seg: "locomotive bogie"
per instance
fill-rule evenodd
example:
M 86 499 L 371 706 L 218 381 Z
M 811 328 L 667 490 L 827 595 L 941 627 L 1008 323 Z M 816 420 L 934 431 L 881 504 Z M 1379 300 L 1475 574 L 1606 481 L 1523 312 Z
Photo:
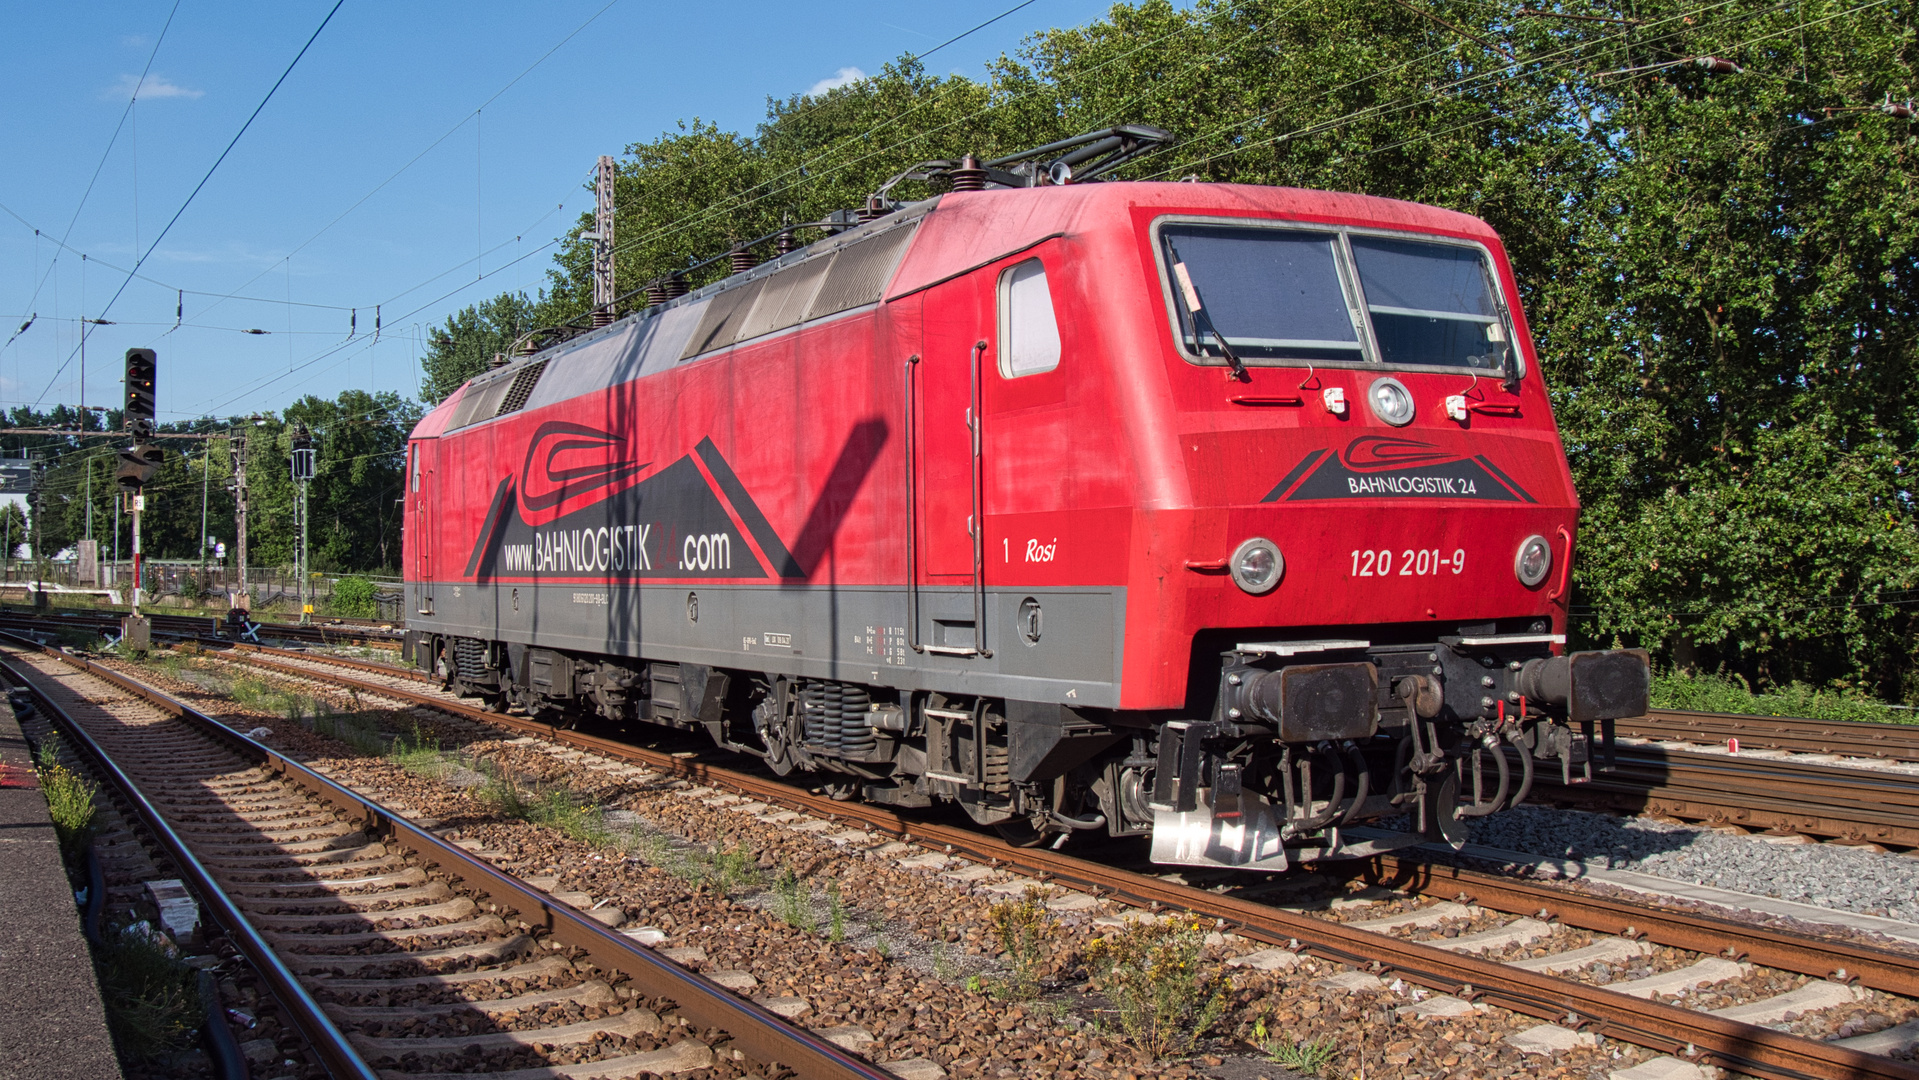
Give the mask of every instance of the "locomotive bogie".
M 1572 779 L 1606 760 L 1610 720 L 1645 707 L 1645 655 L 1621 650 L 1563 656 L 1577 502 L 1499 239 L 1466 215 L 1357 196 L 1214 185 L 1082 184 L 1017 191 L 957 192 L 916 205 L 478 377 L 421 421 L 410 448 L 406 563 L 415 661 L 490 705 L 619 730 L 651 722 L 695 732 L 848 795 L 908 807 L 953 802 L 976 820 L 1034 840 L 1080 831 L 1152 836 L 1155 859 L 1266 869 L 1464 834 L 1465 822 L 1523 798 L 1536 761 Z M 1400 836 L 1354 841 L 1340 830 L 1404 814 L 1414 825 Z

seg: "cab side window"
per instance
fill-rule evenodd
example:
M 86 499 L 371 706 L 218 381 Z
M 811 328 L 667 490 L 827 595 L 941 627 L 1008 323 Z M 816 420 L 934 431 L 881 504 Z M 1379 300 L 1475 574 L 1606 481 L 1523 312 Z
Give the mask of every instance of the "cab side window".
M 1002 272 L 999 290 L 999 328 L 1000 344 L 998 365 L 1002 377 L 1013 378 L 1055 370 L 1061 359 L 1061 341 L 1046 272 L 1041 260 L 1034 258 L 1022 262 Z

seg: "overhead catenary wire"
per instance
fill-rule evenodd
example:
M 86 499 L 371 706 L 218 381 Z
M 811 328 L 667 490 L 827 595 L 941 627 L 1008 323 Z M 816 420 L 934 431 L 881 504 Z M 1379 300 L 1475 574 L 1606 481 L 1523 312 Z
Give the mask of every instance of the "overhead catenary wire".
M 471 111 L 463 114 L 461 119 L 340 213 L 290 251 L 289 256 L 298 254 L 343 221 L 474 119 L 481 110 L 495 102 L 621 1 L 610 0 Z M 270 267 L 235 289 L 237 294 L 270 272 Z M 209 308 L 195 314 L 200 317 L 213 308 Z
M 337 1 L 217 158 L 158 235 L 135 263 L 112 297 L 99 313 L 103 317 L 113 307 L 144 263 L 172 229 L 286 80 L 343 4 L 344 0 Z M 70 355 L 56 370 L 36 401 L 36 405 L 52 387 L 74 356 Z M 82 328 L 81 345 L 76 347 L 75 353 L 83 346 L 87 330 Z
M 180 5 L 180 0 L 175 0 L 142 70 L 129 96 L 128 102 L 74 211 L 57 245 L 61 249 L 66 249 L 68 240 L 118 140 L 120 132 L 124 128 L 133 112 L 140 92 L 144 87 L 154 61 L 165 39 Z M 54 271 L 58 264 L 58 254 L 50 263 L 45 274 L 40 276 L 26 307 L 32 310 L 47 279 Z M 37 237 L 40 230 L 34 229 Z

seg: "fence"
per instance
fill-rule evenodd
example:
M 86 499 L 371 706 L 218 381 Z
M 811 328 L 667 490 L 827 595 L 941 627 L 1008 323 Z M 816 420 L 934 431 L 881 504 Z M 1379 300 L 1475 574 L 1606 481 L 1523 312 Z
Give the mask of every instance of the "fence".
M 253 612 L 298 612 L 298 577 L 283 567 L 256 567 L 248 569 L 248 598 L 239 601 L 240 574 L 237 567 L 210 565 L 203 569 L 198 562 L 146 560 L 144 604 L 200 610 L 224 610 L 237 600 Z M 0 574 L 0 581 L 20 587 L 38 580 L 51 587 L 61 606 L 123 606 L 134 580 L 130 560 L 99 562 L 97 580 L 83 580 L 79 560 L 47 560 L 40 576 L 28 559 L 9 560 Z M 343 575 L 373 580 L 378 618 L 398 622 L 403 618 L 401 585 L 398 576 L 377 574 L 335 575 L 311 574 L 315 614 L 328 615 L 335 587 Z

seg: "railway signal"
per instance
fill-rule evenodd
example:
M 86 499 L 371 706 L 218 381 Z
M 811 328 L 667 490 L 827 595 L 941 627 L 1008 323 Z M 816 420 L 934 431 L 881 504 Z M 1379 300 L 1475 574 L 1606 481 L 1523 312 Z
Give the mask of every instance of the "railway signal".
M 123 426 L 138 439 L 151 438 L 155 428 L 156 398 L 157 354 L 153 349 L 135 348 L 127 351 L 125 358 L 125 387 L 126 395 Z
M 140 613 L 144 565 L 141 537 L 141 513 L 144 508 L 143 487 L 157 472 L 164 459 L 163 451 L 151 441 L 156 433 L 157 354 L 153 349 L 133 348 L 125 354 L 125 397 L 124 426 L 134 437 L 134 445 L 120 451 L 116 479 L 120 487 L 131 495 L 133 583 L 129 616 L 123 624 L 122 642 L 130 652 L 140 653 L 148 649 L 149 625 Z
M 313 611 L 310 579 L 308 572 L 308 486 L 315 474 L 316 450 L 313 446 L 310 432 L 304 424 L 294 426 L 291 438 L 291 473 L 297 489 L 295 507 L 298 529 L 298 545 L 296 551 L 296 574 L 298 578 L 301 607 L 300 625 L 310 625 Z

